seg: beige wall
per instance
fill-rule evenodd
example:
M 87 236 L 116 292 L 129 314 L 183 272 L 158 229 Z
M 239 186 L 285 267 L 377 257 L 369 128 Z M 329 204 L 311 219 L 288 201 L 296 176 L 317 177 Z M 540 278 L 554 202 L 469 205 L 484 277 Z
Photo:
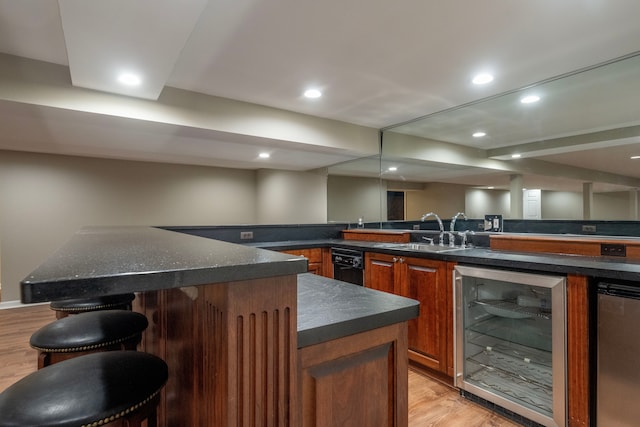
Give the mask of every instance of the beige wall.
M 596 219 L 600 220 L 604 219 L 611 220 L 636 220 L 630 217 L 630 205 L 629 192 L 611 192 L 609 193 L 594 193 L 593 200 L 592 219 Z
M 576 192 L 546 191 L 542 191 L 541 199 L 542 219 L 547 219 L 582 220 L 583 216 L 582 193 Z
M 2 301 L 19 300 L 19 282 L 82 226 L 105 225 L 174 225 L 251 224 L 267 222 L 283 212 L 291 214 L 279 222 L 324 222 L 326 218 L 326 177 L 322 175 L 293 172 L 260 172 L 245 170 L 113 160 L 0 151 L 0 262 Z M 269 193 L 278 190 L 277 201 L 269 201 Z
M 583 220 L 582 193 L 576 192 L 543 191 L 541 197 L 542 219 L 561 220 Z M 466 194 L 466 215 L 471 218 L 483 218 L 485 214 L 502 214 L 506 220 L 510 217 L 509 211 L 510 198 L 509 191 L 500 190 L 467 189 Z M 610 193 L 594 193 L 594 205 L 591 219 L 604 220 L 630 220 L 629 211 L 629 192 L 614 192 Z
M 365 222 L 376 222 L 386 219 L 386 196 L 381 200 L 381 181 L 377 178 L 349 177 L 344 176 L 330 175 L 327 182 L 328 193 L 330 196 L 327 201 L 327 215 L 329 221 L 338 222 L 342 222 L 357 223 L 358 218 L 363 217 Z
M 442 218 L 450 218 L 458 212 L 464 211 L 465 205 L 465 192 L 466 186 L 452 184 L 436 183 L 425 183 L 422 190 L 416 191 L 407 191 L 405 196 L 406 210 L 406 220 L 419 220 L 423 214 L 430 212 L 434 212 Z
M 510 193 L 506 190 L 495 190 L 469 189 L 465 193 L 465 212 L 468 218 L 483 218 L 488 214 L 503 215 L 503 218 L 509 218 L 510 214 Z
M 257 223 L 264 224 L 292 224 L 327 223 L 327 178 L 326 171 L 318 171 L 306 173 L 265 169 L 257 171 Z

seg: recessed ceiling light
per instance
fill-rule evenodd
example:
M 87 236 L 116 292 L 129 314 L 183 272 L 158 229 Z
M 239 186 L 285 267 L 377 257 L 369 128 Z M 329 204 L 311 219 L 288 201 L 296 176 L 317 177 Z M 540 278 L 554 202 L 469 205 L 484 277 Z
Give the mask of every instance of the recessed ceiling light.
M 480 132 L 474 132 L 472 136 L 476 138 L 478 138 L 486 136 L 486 133 L 484 132 L 478 131 Z
M 322 94 L 320 90 L 316 89 L 309 89 L 304 92 L 304 96 L 308 98 L 318 98 L 322 96 Z
M 494 78 L 491 74 L 485 73 L 480 73 L 473 78 L 472 81 L 474 84 L 479 85 L 490 83 Z
M 270 158 L 270 154 L 265 152 L 259 154 L 259 158 L 265 159 Z
M 486 188 L 490 190 L 491 190 L 495 188 L 496 187 L 490 186 Z
M 393 166 L 391 167 L 390 168 L 389 166 L 388 171 L 394 172 L 395 171 L 397 171 L 397 167 Z
M 526 104 L 538 102 L 540 99 L 540 97 L 536 95 L 527 95 L 529 96 L 525 96 L 522 98 L 520 100 L 521 103 Z
M 521 158 L 521 154 L 512 154 L 511 157 L 515 159 L 516 158 Z
M 123 84 L 130 86 L 135 86 L 140 85 L 141 81 L 141 77 L 137 75 L 132 73 L 123 73 L 118 76 L 118 81 Z
M 636 155 L 638 156 L 631 156 L 630 159 L 640 159 L 640 155 Z

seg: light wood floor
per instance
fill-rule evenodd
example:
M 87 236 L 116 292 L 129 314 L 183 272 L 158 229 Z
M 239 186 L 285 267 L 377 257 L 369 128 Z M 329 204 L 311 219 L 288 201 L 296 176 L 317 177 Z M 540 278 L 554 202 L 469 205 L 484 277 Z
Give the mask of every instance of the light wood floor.
M 508 427 L 521 425 L 504 418 L 500 415 L 461 397 L 458 390 L 430 378 L 419 371 L 410 368 L 409 373 L 409 427 L 416 427 Z
M 30 373 L 36 370 L 37 364 L 37 352 L 29 346 L 29 338 L 34 331 L 48 323 L 55 320 L 55 313 L 46 304 L 18 308 L 0 309 L 0 392 L 15 382 Z
M 411 369 L 409 373 L 409 427 L 477 427 L 481 426 L 502 427 L 519 426 L 504 418 L 459 396 L 458 392 L 450 387 L 427 377 L 421 372 Z M 29 346 L 29 338 L 34 331 L 55 319 L 55 315 L 47 305 L 39 305 L 0 310 L 0 393 L 12 384 L 36 369 L 36 351 Z

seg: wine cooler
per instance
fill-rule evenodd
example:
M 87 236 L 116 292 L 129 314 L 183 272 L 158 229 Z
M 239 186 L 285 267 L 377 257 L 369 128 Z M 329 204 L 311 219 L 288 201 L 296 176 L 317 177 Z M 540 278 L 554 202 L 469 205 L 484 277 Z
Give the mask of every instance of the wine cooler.
M 565 297 L 566 279 L 562 277 L 456 265 L 454 272 L 455 342 L 455 385 L 466 394 L 496 405 L 535 423 L 545 426 L 566 426 L 566 346 Z

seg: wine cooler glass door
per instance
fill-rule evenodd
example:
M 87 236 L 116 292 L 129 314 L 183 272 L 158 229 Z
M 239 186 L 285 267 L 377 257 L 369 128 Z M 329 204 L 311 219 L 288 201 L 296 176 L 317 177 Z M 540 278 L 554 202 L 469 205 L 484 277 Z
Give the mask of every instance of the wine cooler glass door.
M 565 337 L 564 306 L 565 278 L 561 277 L 461 266 L 457 266 L 454 271 L 456 310 L 456 385 L 466 391 L 541 424 L 550 426 L 565 425 Z

